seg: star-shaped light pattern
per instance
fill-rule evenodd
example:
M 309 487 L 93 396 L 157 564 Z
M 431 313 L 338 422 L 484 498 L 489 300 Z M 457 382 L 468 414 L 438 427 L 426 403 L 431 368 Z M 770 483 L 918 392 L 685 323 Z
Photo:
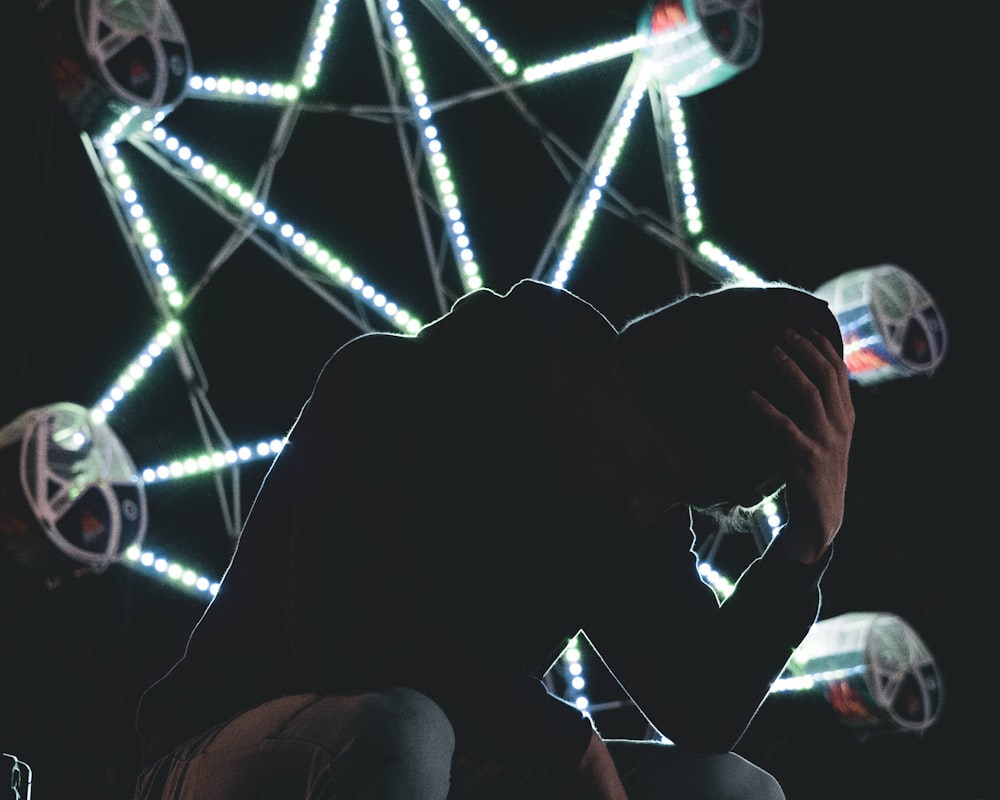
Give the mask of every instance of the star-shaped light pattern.
M 142 154 L 198 194 L 221 217 L 247 229 L 266 250 L 272 241 L 330 281 L 331 303 L 363 331 L 372 327 L 336 300 L 337 295 L 361 303 L 388 327 L 406 335 L 416 333 L 423 323 L 401 295 L 369 278 L 364 264 L 349 263 L 323 231 L 306 230 L 280 211 L 235 165 L 219 163 L 202 154 L 197 143 L 184 141 L 169 128 L 169 113 L 155 115 L 135 128 L 133 109 L 102 135 L 83 137 L 99 176 L 115 197 L 121 221 L 163 323 L 92 408 L 94 420 L 104 422 L 143 385 L 143 378 L 164 352 L 184 342 L 184 315 L 191 297 L 172 267 L 155 222 L 143 207 L 143 189 L 130 167 L 130 159 Z M 625 58 L 633 61 L 576 183 L 567 198 L 565 212 L 553 228 L 549 257 L 540 261 L 533 276 L 560 287 L 571 285 L 578 258 L 587 247 L 588 235 L 642 103 L 652 100 L 673 162 L 666 170 L 679 243 L 684 241 L 688 258 L 719 281 L 759 282 L 761 278 L 714 243 L 700 238 L 704 228 L 698 201 L 692 144 L 688 138 L 681 97 L 654 76 L 651 34 L 641 33 L 524 67 L 508 45 L 500 42 L 480 16 L 459 0 L 424 0 L 423 6 L 450 35 L 463 41 L 467 53 L 499 91 L 511 93 L 522 87 Z M 396 126 L 415 134 L 421 150 L 409 154 L 409 163 L 424 168 L 433 197 L 424 196 L 450 245 L 450 267 L 465 293 L 486 285 L 473 242 L 474 222 L 467 220 L 462 205 L 462 176 L 455 173 L 446 151 L 447 138 L 461 136 L 461 131 L 449 131 L 436 120 L 436 98 L 421 69 L 419 41 L 407 26 L 407 5 L 399 0 L 367 0 L 375 37 L 382 39 L 387 88 L 400 87 L 400 102 L 392 106 Z M 315 5 L 291 79 L 276 81 L 257 76 L 191 74 L 185 101 L 259 105 L 291 111 L 310 97 L 324 69 L 336 69 L 337 13 L 346 0 L 322 0 Z M 276 456 L 284 438 L 266 436 L 260 442 L 218 447 L 207 441 L 205 452 L 172 458 L 140 470 L 140 479 L 148 486 Z M 148 568 L 179 586 L 211 596 L 218 584 L 153 551 L 134 548 L 126 553 L 126 563 Z M 670 46 L 691 33 L 685 28 L 661 34 Z M 775 532 L 782 523 L 775 507 L 767 516 Z M 440 311 L 447 310 L 447 300 L 439 293 Z

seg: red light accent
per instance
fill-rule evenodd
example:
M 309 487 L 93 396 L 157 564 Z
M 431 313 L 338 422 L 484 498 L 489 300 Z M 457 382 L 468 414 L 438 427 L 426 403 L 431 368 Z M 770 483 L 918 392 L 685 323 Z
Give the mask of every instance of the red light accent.
M 688 22 L 687 16 L 681 4 L 677 2 L 673 2 L 669 1 L 657 4 L 652 13 L 650 23 L 650 29 L 653 34 L 658 34 L 666 31 L 673 30 Z
M 845 341 L 845 363 L 849 371 L 855 375 L 886 367 L 890 365 L 884 358 L 871 350 L 865 348 L 851 349 L 859 341 L 857 337 L 853 337 Z
M 845 679 L 829 683 L 827 694 L 828 700 L 838 715 L 847 721 L 863 721 L 872 719 L 873 715 L 854 688 Z

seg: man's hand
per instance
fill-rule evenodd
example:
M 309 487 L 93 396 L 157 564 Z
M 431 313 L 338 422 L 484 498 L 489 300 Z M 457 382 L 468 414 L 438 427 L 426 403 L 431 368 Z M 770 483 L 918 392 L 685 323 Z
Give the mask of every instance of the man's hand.
M 627 796 L 612 758 L 604 742 L 595 729 L 588 746 L 580 761 L 570 776 L 562 795 L 565 800 L 627 800 Z
M 843 518 L 849 450 L 855 419 L 846 366 L 830 342 L 823 336 L 811 330 L 802 333 L 788 330 L 783 347 L 775 347 L 773 353 L 776 363 L 808 413 L 798 425 L 759 394 L 751 393 L 760 414 L 777 435 L 785 450 L 786 490 L 789 522 L 778 540 L 790 556 L 804 563 L 814 563 L 822 557 L 839 531 Z

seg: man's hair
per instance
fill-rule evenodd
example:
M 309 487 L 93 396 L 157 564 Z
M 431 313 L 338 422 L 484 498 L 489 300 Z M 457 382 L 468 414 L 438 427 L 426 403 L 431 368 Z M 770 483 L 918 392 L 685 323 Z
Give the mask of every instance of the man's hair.
M 842 356 L 844 344 L 837 320 L 825 302 L 806 291 L 787 284 L 774 283 L 763 286 L 728 286 L 708 293 L 688 295 L 671 304 L 631 321 L 621 331 L 616 345 L 627 370 L 644 397 L 652 414 L 666 422 L 681 440 L 705 457 L 711 468 L 711 478 L 722 493 L 733 493 L 723 504 L 753 505 L 765 497 L 765 492 L 746 500 L 747 492 L 781 474 L 783 461 L 772 435 L 754 414 L 747 395 L 754 388 L 795 421 L 801 418 L 802 405 L 780 377 L 770 353 L 773 345 L 782 343 L 783 332 L 790 327 L 804 333 L 811 329 L 828 338 Z

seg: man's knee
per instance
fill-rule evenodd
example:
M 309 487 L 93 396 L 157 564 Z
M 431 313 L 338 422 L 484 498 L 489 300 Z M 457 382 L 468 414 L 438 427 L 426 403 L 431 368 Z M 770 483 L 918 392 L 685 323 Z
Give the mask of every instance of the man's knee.
M 407 797 L 445 797 L 448 791 L 455 740 L 453 728 L 443 710 L 427 696 L 415 690 L 404 688 L 389 688 L 365 697 L 367 723 L 363 734 L 372 764 L 379 764 L 380 780 L 395 786 L 412 787 Z
M 712 771 L 716 782 L 709 797 L 727 800 L 785 800 L 785 794 L 776 778 L 769 773 L 738 755 L 731 753 L 718 757 L 726 760 L 725 767 Z
M 454 732 L 450 722 L 440 706 L 424 694 L 413 689 L 394 687 L 379 692 L 370 696 L 372 715 L 370 719 L 373 725 L 378 726 L 380 735 L 395 748 L 406 750 L 427 751 L 438 754 L 446 753 L 449 761 L 454 750 Z
M 785 796 L 777 780 L 767 772 L 735 753 L 702 753 L 650 742 L 610 741 L 608 746 L 630 798 L 686 797 L 695 800 L 785 800 Z
M 325 780 L 328 773 L 334 776 L 333 785 L 341 787 L 344 796 L 365 796 L 414 800 L 444 800 L 448 792 L 454 746 L 454 732 L 449 720 L 440 707 L 424 694 L 411 689 L 394 687 L 373 692 L 348 696 L 331 696 L 320 699 L 312 710 L 308 736 L 300 737 L 317 743 L 324 736 L 323 747 L 326 756 L 311 770 Z M 319 792 L 308 796 L 327 797 Z

